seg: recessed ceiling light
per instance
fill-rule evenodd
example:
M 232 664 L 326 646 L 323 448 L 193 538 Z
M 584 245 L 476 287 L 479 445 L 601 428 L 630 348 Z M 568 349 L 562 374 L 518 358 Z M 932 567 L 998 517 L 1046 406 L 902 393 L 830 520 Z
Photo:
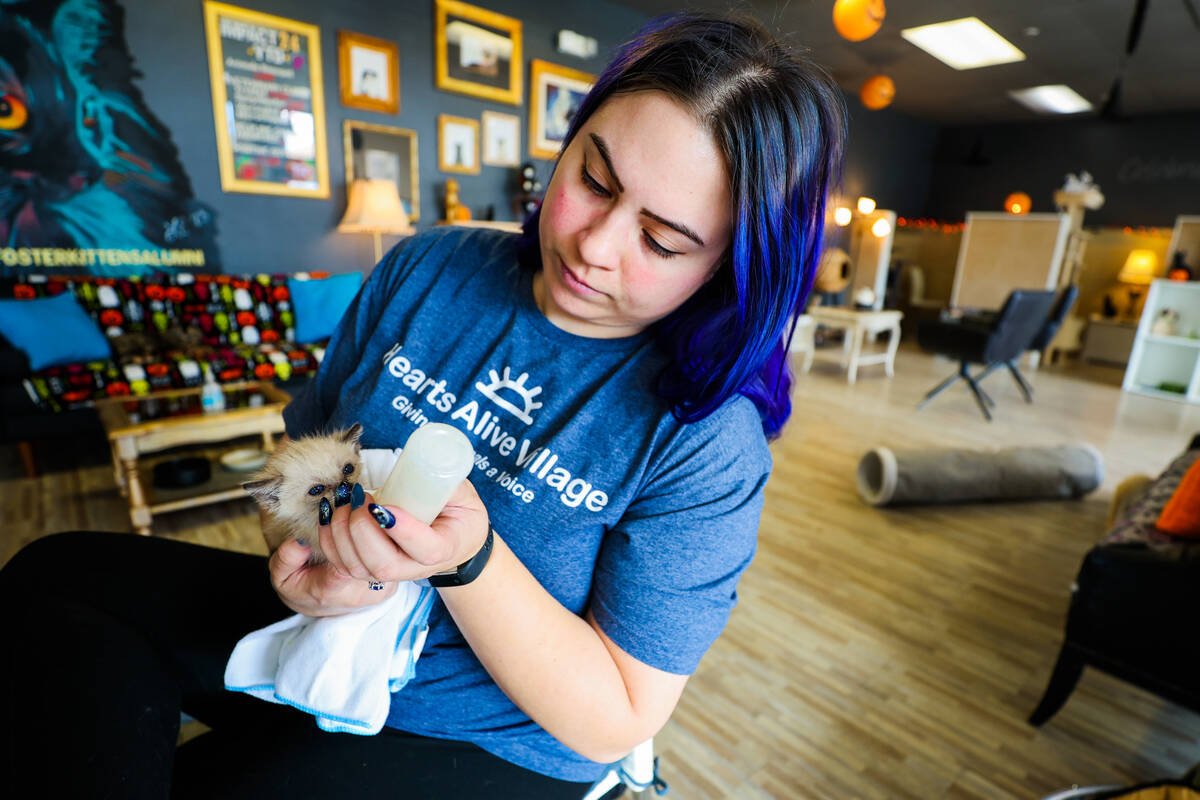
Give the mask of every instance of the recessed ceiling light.
M 901 30 L 902 37 L 957 70 L 969 69 L 1025 60 L 1025 54 L 976 17 L 970 17 Z
M 1018 102 L 1037 112 L 1046 113 L 1071 114 L 1091 110 L 1094 106 L 1067 85 L 1046 85 L 1009 91 L 1009 95 Z

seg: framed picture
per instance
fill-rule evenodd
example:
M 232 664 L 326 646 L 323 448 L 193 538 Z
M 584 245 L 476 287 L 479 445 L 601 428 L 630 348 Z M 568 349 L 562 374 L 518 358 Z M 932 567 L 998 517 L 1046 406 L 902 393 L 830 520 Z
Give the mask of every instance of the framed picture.
M 393 180 L 396 184 L 400 198 L 412 222 L 418 221 L 420 208 L 419 183 L 418 135 L 412 130 L 345 119 L 343 124 L 346 185 L 350 186 L 356 178 Z
M 393 43 L 382 39 L 342 30 L 338 34 L 338 47 L 340 98 L 343 106 L 394 114 L 399 113 L 399 68 L 398 47 Z
M 531 63 L 531 93 L 529 143 L 531 155 L 536 158 L 553 159 L 557 157 L 563 141 L 576 111 L 595 81 L 595 76 L 581 71 L 557 65 L 534 58 Z
M 520 150 L 520 120 L 518 116 L 490 111 L 482 111 L 482 163 L 486 165 L 515 167 L 519 166 Z
M 324 199 L 329 197 L 328 167 L 319 27 L 218 2 L 204 1 L 205 26 L 222 191 L 295 196 Z
M 440 171 L 467 174 L 476 174 L 480 173 L 479 154 L 479 122 L 473 119 L 442 114 L 438 116 L 439 144 L 438 162 Z
M 435 0 L 435 42 L 436 64 L 435 79 L 437 88 L 519 106 L 523 99 L 522 70 L 522 24 L 519 20 L 453 0 Z

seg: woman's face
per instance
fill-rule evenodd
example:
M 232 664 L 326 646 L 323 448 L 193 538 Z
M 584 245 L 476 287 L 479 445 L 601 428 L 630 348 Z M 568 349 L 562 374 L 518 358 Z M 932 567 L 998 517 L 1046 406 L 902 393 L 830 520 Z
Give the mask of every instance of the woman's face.
M 731 237 L 731 202 L 726 164 L 711 137 L 682 106 L 659 91 L 643 91 L 610 98 L 594 113 L 563 154 L 546 192 L 540 216 L 540 241 L 543 269 L 533 280 L 537 305 L 554 325 L 572 333 L 599 339 L 634 335 L 675 310 L 715 273 Z

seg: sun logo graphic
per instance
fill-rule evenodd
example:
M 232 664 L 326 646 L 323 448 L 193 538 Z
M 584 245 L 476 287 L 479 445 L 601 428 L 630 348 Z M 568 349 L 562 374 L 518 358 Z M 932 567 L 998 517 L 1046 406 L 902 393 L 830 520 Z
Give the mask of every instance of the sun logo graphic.
M 489 370 L 490 383 L 486 384 L 481 381 L 476 383 L 476 388 L 497 405 L 509 412 L 528 425 L 533 424 L 532 412 L 544 405 L 533 399 L 542 392 L 542 387 L 536 386 L 531 388 L 526 386 L 529 373 L 522 372 L 515 381 L 511 377 L 511 369 L 505 366 L 501 375 L 493 369 Z M 519 407 L 499 394 L 504 388 L 514 391 L 519 397 L 524 407 Z

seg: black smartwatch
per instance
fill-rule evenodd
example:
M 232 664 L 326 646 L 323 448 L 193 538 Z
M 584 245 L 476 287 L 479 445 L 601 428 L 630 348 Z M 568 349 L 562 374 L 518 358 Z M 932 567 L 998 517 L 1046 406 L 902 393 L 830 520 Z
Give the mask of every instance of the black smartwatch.
M 477 578 L 489 560 L 493 545 L 493 530 L 489 527 L 488 534 L 481 548 L 473 557 L 459 565 L 454 571 L 432 575 L 427 579 L 430 586 L 437 588 L 444 587 L 462 586 L 470 583 Z

